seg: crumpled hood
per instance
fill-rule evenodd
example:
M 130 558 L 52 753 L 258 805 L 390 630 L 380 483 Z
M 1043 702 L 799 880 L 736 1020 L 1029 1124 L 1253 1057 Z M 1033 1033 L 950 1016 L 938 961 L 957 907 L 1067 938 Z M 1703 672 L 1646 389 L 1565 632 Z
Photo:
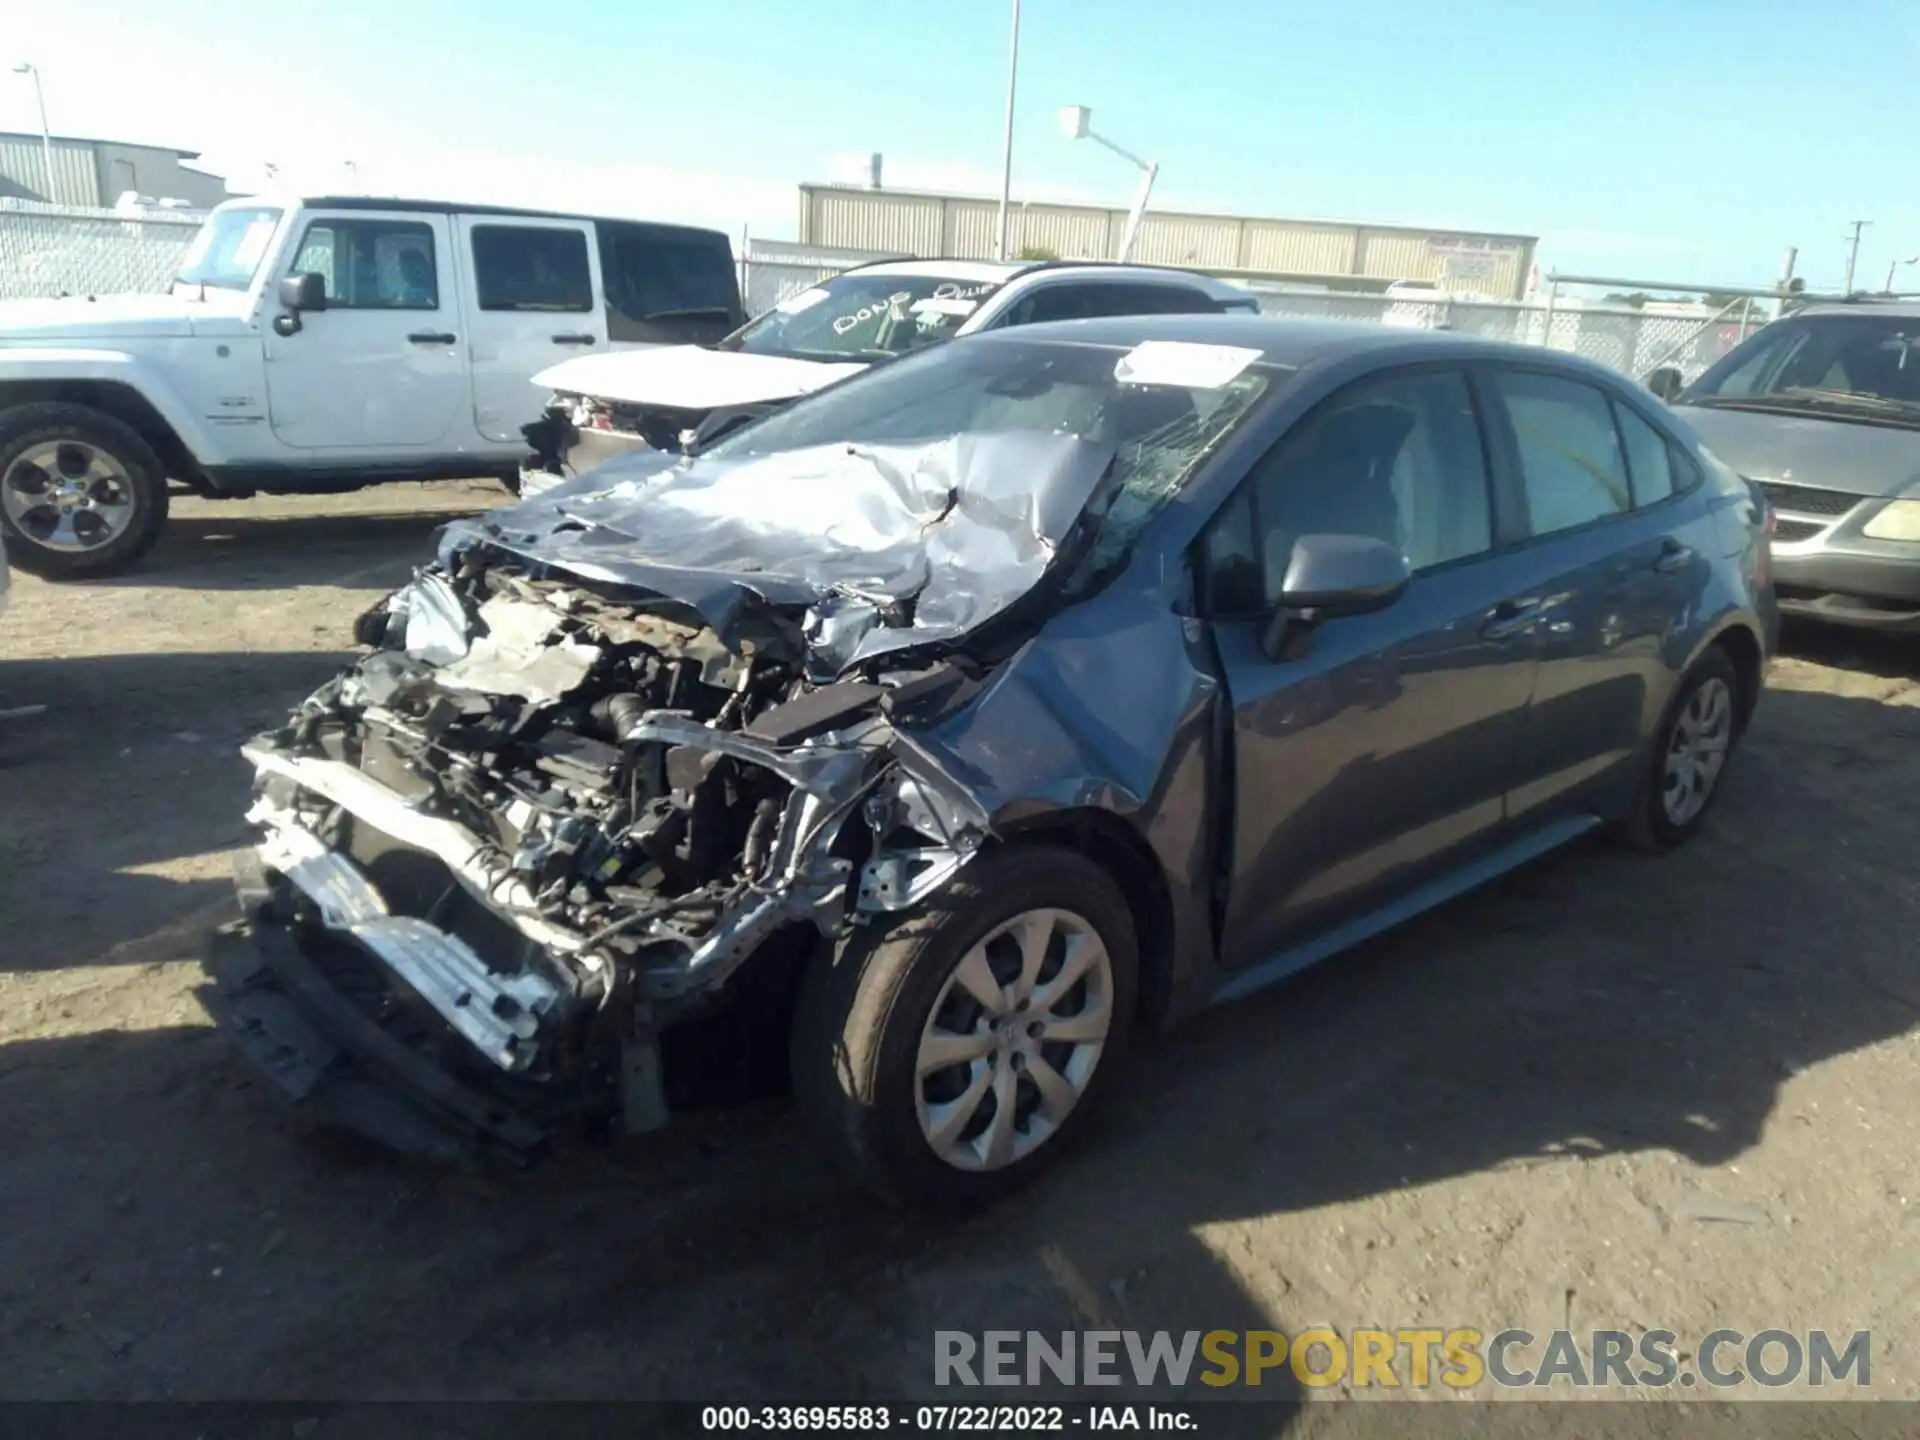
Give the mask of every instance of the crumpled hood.
M 236 293 L 223 300 L 191 301 L 167 295 L 132 294 L 89 298 L 81 296 L 0 302 L 0 346 L 12 340 L 87 340 L 120 337 L 185 337 L 193 334 L 195 319 L 230 319 L 239 314 L 245 299 Z
M 1920 479 L 1920 431 L 1839 419 L 1680 405 L 1673 410 L 1717 457 L 1746 477 L 1872 496 L 1899 494 Z
M 788 400 L 868 368 L 861 363 L 827 363 L 684 345 L 620 351 L 576 357 L 535 374 L 534 383 L 550 391 L 679 410 L 699 411 Z
M 959 638 L 1005 610 L 1035 586 L 1070 544 L 1114 453 L 1074 436 L 1037 432 L 958 436 L 922 446 L 829 446 L 739 459 L 648 454 L 613 461 L 521 504 L 449 526 L 442 546 L 443 564 L 473 545 L 488 545 L 583 577 L 669 596 L 694 608 L 732 646 L 768 606 L 806 608 L 806 643 L 823 668 L 834 670 L 899 648 Z

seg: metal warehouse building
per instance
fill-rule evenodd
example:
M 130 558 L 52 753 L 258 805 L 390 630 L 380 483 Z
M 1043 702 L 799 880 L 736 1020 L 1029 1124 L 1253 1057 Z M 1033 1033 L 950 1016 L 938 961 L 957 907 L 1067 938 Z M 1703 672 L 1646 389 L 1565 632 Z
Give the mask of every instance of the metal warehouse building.
M 1143 220 L 1130 259 L 1247 277 L 1312 283 L 1375 292 L 1396 281 L 1432 281 L 1459 290 L 1518 300 L 1525 291 L 1538 237 L 1434 230 L 1410 226 L 1175 212 L 1150 210 Z M 833 184 L 801 185 L 799 241 L 803 245 L 929 257 L 992 259 L 997 235 L 997 199 Z M 1125 207 L 1015 202 L 1009 214 L 1009 254 L 1037 251 L 1064 259 L 1106 259 L 1116 255 L 1129 213 Z
M 224 179 L 181 162 L 197 159 L 200 152 L 144 144 L 53 135 L 45 139 L 38 133 L 0 132 L 0 196 L 88 208 L 109 208 L 128 191 L 156 200 L 175 199 L 197 209 L 208 208 L 227 198 Z

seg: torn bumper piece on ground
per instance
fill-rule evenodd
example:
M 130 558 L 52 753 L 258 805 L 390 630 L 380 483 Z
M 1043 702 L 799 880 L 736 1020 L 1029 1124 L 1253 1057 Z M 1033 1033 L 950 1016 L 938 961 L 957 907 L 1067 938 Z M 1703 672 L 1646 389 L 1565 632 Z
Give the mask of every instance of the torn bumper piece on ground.
M 357 632 L 372 652 L 244 750 L 257 775 L 251 820 L 262 834 L 241 886 L 245 914 L 211 1004 L 281 1087 L 334 1122 L 431 1154 L 478 1144 L 525 1154 L 562 1124 L 645 1130 L 667 1119 L 660 1035 L 683 1023 L 722 1014 L 746 991 L 756 957 L 791 941 L 807 948 L 923 899 L 958 873 L 989 835 L 987 811 L 912 732 L 966 704 L 985 675 L 957 643 L 1037 586 L 1104 465 L 1081 441 L 1024 435 L 898 450 L 814 451 L 722 465 L 700 462 L 527 504 L 459 528 L 435 567 L 364 616 Z M 368 1076 L 379 1076 L 399 1098 L 385 1110 L 368 1100 Z

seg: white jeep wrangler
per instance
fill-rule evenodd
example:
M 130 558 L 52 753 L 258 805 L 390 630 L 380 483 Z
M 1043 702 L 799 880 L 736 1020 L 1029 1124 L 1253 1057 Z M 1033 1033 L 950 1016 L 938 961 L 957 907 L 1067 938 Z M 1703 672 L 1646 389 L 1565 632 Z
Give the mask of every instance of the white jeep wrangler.
M 54 578 L 124 571 L 154 543 L 168 510 L 169 479 L 208 496 L 356 489 L 380 481 L 518 474 L 528 446 L 521 429 L 539 416 L 548 396 L 530 382 L 558 356 L 612 348 L 718 341 L 744 322 L 730 245 L 723 233 L 647 223 L 368 197 L 287 199 L 253 197 L 218 206 L 195 238 L 168 293 L 0 303 L 0 534 L 15 565 Z

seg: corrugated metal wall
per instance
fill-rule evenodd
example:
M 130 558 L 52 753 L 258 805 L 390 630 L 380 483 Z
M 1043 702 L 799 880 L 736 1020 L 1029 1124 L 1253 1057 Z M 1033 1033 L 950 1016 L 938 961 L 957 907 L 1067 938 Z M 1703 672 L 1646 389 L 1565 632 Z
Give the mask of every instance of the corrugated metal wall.
M 1313 280 L 1433 280 L 1497 296 L 1521 296 L 1536 242 L 1532 237 L 1433 231 L 1405 227 L 1150 211 L 1143 220 L 1132 257 L 1142 262 Z M 801 240 L 811 243 L 959 258 L 991 258 L 997 236 L 997 203 L 983 198 L 823 185 L 801 186 Z M 1117 254 L 1128 214 L 1124 207 L 1016 203 L 1009 216 L 1009 251 L 1038 246 L 1068 259 L 1105 259 Z
M 101 199 L 92 144 L 56 138 L 51 142 L 55 193 L 47 196 L 42 142 L 39 136 L 26 137 L 0 134 L 0 176 L 31 196 L 51 203 L 87 207 L 99 206 Z

